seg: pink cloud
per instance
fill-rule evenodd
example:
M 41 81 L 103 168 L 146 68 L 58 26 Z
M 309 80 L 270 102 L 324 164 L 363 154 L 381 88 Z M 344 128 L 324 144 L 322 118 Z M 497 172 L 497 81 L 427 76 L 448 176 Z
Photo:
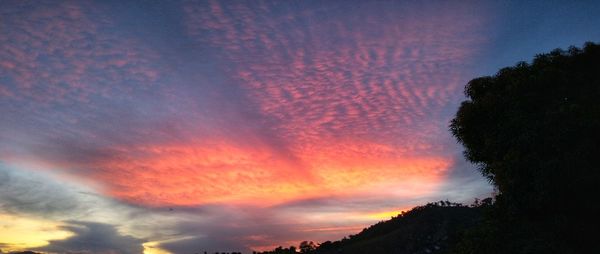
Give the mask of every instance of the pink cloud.
M 319 240 L 341 237 L 396 211 L 424 199 L 439 190 L 454 163 L 455 151 L 449 151 L 448 108 L 457 102 L 466 79 L 464 66 L 472 61 L 483 38 L 476 32 L 483 28 L 483 17 L 471 14 L 467 4 L 446 9 L 425 5 L 409 6 L 380 2 L 345 9 L 328 2 L 317 8 L 302 3 L 290 9 L 277 3 L 211 2 L 183 2 L 182 18 L 163 30 L 124 25 L 101 4 L 78 2 L 28 4 L 0 13 L 6 20 L 0 26 L 0 98 L 10 119 L 0 125 L 0 159 L 16 165 L 32 164 L 85 183 L 91 182 L 105 195 L 136 206 L 159 210 L 167 206 L 191 210 L 192 220 L 177 227 L 185 244 L 210 244 L 217 238 L 256 248 L 269 248 L 275 243 L 296 244 L 310 235 Z M 207 213 L 214 217 L 204 224 L 195 213 L 212 206 L 224 209 Z M 376 201 L 347 205 L 357 198 L 384 197 Z M 175 240 L 161 244 L 176 250 Z M 201 239 L 197 235 L 207 234 L 204 228 L 210 229 L 210 237 Z M 185 41 L 184 46 L 172 43 Z
M 214 1 L 207 4 L 184 3 L 184 28 L 189 38 L 217 51 L 223 64 L 219 66 L 242 95 L 247 105 L 235 105 L 232 112 L 222 110 L 217 118 L 223 125 L 204 121 L 203 114 L 192 110 L 186 116 L 138 122 L 116 118 L 127 123 L 119 130 L 111 130 L 110 124 L 101 125 L 108 129 L 76 130 L 86 137 L 99 142 L 114 138 L 85 152 L 77 142 L 60 153 L 73 151 L 79 158 L 38 149 L 49 156 L 33 155 L 59 165 L 84 178 L 93 178 L 103 183 L 108 194 L 127 201 L 155 206 L 170 204 L 185 205 L 228 202 L 274 204 L 300 198 L 385 189 L 387 185 L 406 190 L 398 195 L 425 195 L 441 182 L 453 158 L 437 140 L 442 133 L 447 136 L 444 109 L 460 92 L 461 71 L 453 67 L 469 60 L 480 39 L 476 33 L 468 33 L 481 25 L 478 19 L 468 18 L 463 8 L 442 12 L 428 7 L 429 19 L 418 18 L 421 13 L 382 9 L 382 13 L 371 12 L 366 16 L 345 14 L 342 20 L 333 10 L 303 10 L 287 15 L 277 15 L 274 4 L 247 5 L 243 3 L 226 4 Z M 151 66 L 159 57 L 138 41 L 101 32 L 101 26 L 110 26 L 114 21 L 78 4 L 62 3 L 15 13 L 29 18 L 11 18 L 14 35 L 26 43 L 7 42 L 2 44 L 1 64 L 13 67 L 1 70 L 18 85 L 3 90 L 2 94 L 38 101 L 35 106 L 58 102 L 86 102 L 91 95 L 111 98 L 143 91 L 145 84 L 155 84 L 162 71 Z M 171 103 L 198 107 L 191 97 L 173 98 L 165 87 L 166 108 Z M 244 122 L 230 118 L 243 115 L 241 106 L 255 111 L 256 117 Z M 62 140 L 60 131 L 50 140 Z M 180 108 L 163 111 L 175 115 Z M 80 121 L 74 117 L 70 123 L 76 124 Z M 108 137 L 97 136 L 108 131 Z M 79 172 L 77 168 L 92 169 Z
M 258 118 L 249 123 L 259 127 L 233 126 L 230 121 L 223 125 L 245 134 L 236 136 L 227 129 L 220 131 L 187 131 L 182 140 L 156 140 L 163 135 L 168 136 L 168 131 L 145 125 L 131 133 L 153 138 L 124 143 L 113 143 L 101 149 L 112 156 L 90 161 L 57 160 L 65 168 L 90 168 L 91 172 L 75 174 L 103 182 L 108 194 L 126 201 L 154 206 L 167 205 L 193 205 L 211 203 L 252 203 L 256 205 L 271 205 L 296 199 L 326 195 L 384 191 L 391 186 L 399 186 L 398 196 L 425 195 L 435 190 L 452 164 L 453 154 L 444 152 L 444 144 L 436 143 L 442 133 L 446 133 L 443 110 L 460 92 L 461 71 L 453 67 L 469 60 L 481 39 L 474 34 L 467 33 L 480 25 L 476 19 L 467 18 L 462 8 L 447 13 L 430 10 L 432 19 L 417 19 L 420 14 L 388 11 L 363 17 L 352 15 L 342 19 L 316 11 L 301 11 L 296 14 L 277 16 L 272 5 L 251 6 L 243 3 L 225 4 L 217 1 L 206 5 L 184 5 L 185 27 L 189 37 L 222 53 L 222 68 L 250 104 L 243 106 L 257 110 Z M 152 58 L 137 50 L 145 47 L 126 44 L 124 48 L 110 47 L 92 51 L 109 57 L 110 61 L 99 61 L 94 57 L 78 57 L 79 51 L 67 50 L 74 58 L 64 57 L 66 66 L 75 65 L 74 74 L 53 75 L 63 69 L 54 69 L 47 74 L 51 84 L 68 81 L 68 87 L 50 86 L 51 93 L 60 98 L 75 94 L 84 98 L 89 90 L 89 80 L 81 78 L 93 67 L 107 73 L 109 79 L 125 80 L 125 74 L 151 84 L 159 75 L 158 70 L 145 66 Z M 100 87 L 99 91 L 110 96 L 116 92 L 131 92 L 131 86 L 118 87 Z M 202 122 L 175 118 L 174 126 L 207 125 Z M 59 34 L 60 42 L 72 41 L 71 35 Z M 22 65 L 40 65 L 37 60 L 18 62 Z M 26 83 L 27 75 L 15 75 L 31 87 L 38 83 Z M 85 14 L 77 12 L 70 18 L 83 19 Z M 64 22 L 59 21 L 56 27 L 62 32 Z M 40 38 L 48 37 L 42 28 Z M 47 17 L 55 17 L 57 13 L 49 13 Z
M 459 70 L 453 67 L 469 60 L 481 39 L 476 33 L 468 33 L 480 29 L 482 22 L 475 18 L 467 19 L 468 13 L 459 7 L 452 11 L 424 10 L 432 18 L 426 19 L 419 18 L 420 12 L 412 13 L 388 11 L 375 15 L 338 19 L 334 16 L 328 18 L 313 12 L 299 12 L 295 15 L 266 20 L 259 17 L 274 16 L 270 7 L 254 7 L 241 4 L 225 4 L 213 1 L 207 6 L 192 4 L 186 6 L 188 31 L 190 35 L 217 48 L 225 49 L 224 54 L 237 65 L 227 67 L 247 91 L 249 98 L 261 109 L 261 113 L 277 122 L 275 135 L 280 135 L 297 147 L 321 140 L 347 136 L 357 136 L 376 142 L 402 141 L 402 145 L 421 141 L 411 138 L 415 122 L 423 122 L 430 128 L 445 128 L 445 126 L 433 126 L 425 120 L 438 118 L 446 105 L 460 95 L 460 87 L 464 78 Z M 297 20 L 312 23 L 307 26 Z
M 115 25 L 108 18 L 104 17 L 100 10 L 92 8 L 90 4 L 81 2 L 41 3 L 31 4 L 23 2 L 21 8 L 13 7 L 3 13 L 4 21 L 0 26 L 4 32 L 0 40 L 0 75 L 12 81 L 12 85 L 4 84 L 3 90 L 9 91 L 13 98 L 19 100 L 35 100 L 38 106 L 60 102 L 88 102 L 90 96 L 108 96 L 122 93 L 132 89 L 122 84 L 123 80 L 147 84 L 155 82 L 158 77 L 158 70 L 151 66 L 152 61 L 156 61 L 159 57 L 148 48 L 131 38 L 124 38 L 114 34 L 101 31 Z

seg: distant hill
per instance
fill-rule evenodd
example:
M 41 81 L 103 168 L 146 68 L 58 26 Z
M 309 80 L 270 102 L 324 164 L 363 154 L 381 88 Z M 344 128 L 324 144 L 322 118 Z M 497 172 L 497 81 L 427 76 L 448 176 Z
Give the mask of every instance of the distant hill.
M 491 204 L 491 199 L 487 199 L 482 205 L 469 206 L 443 201 L 416 207 L 389 220 L 377 223 L 363 230 L 359 233 L 334 242 L 329 241 L 322 243 L 313 249 L 309 248 L 303 250 L 301 245 L 300 249 L 303 253 L 326 254 L 362 254 L 366 253 L 373 254 L 408 254 L 449 253 L 453 247 L 460 241 L 462 234 L 483 220 L 483 212 L 484 206 Z M 290 249 L 280 248 L 270 251 L 264 252 L 260 254 L 274 254 L 295 253 Z

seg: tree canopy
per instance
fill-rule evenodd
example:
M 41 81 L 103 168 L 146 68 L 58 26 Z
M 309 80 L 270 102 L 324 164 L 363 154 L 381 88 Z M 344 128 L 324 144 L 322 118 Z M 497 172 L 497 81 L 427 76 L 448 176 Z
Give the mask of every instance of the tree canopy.
M 492 238 L 501 241 L 513 239 L 505 252 L 518 253 L 579 253 L 584 248 L 588 248 L 597 224 L 591 223 L 598 213 L 596 186 L 600 178 L 599 164 L 600 152 L 600 45 L 588 43 L 581 49 L 572 47 L 565 51 L 558 49 L 548 54 L 537 55 L 531 63 L 522 62 L 512 67 L 501 69 L 496 75 L 477 78 L 470 81 L 465 88 L 467 100 L 463 102 L 451 123 L 450 128 L 455 137 L 464 145 L 466 158 L 479 166 L 479 170 L 496 186 L 499 192 L 493 216 L 497 224 Z M 496 252 L 504 252 L 497 248 Z

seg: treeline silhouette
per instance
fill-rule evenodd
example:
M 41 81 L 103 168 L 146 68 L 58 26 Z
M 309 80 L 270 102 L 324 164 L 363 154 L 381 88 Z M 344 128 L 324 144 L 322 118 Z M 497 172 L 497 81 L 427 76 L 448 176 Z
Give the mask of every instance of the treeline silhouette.
M 482 201 L 476 201 L 472 207 L 446 201 L 441 201 L 414 208 L 407 212 L 403 212 L 387 221 L 380 222 L 364 229 L 358 234 L 349 236 L 335 242 L 327 241 L 317 245 L 313 243 L 311 247 L 306 247 L 308 242 L 302 242 L 298 248 L 293 246 L 288 248 L 279 247 L 271 251 L 254 252 L 258 254 L 282 254 L 297 253 L 296 249 L 301 253 L 314 253 L 323 254 L 346 253 L 350 254 L 359 253 L 430 253 L 448 249 L 448 246 L 453 245 L 460 239 L 462 233 L 482 221 L 483 208 L 491 206 L 492 202 L 491 197 Z
M 503 68 L 495 75 L 473 79 L 465 87 L 466 100 L 461 105 L 450 126 L 451 132 L 465 148 L 465 157 L 477 165 L 479 170 L 497 189 L 496 196 L 468 206 L 451 203 L 435 203 L 417 207 L 388 221 L 378 223 L 356 234 L 334 242 L 326 241 L 303 253 L 327 254 L 340 253 L 396 254 L 411 253 L 493 254 L 582 253 L 600 253 L 600 245 L 596 243 L 599 225 L 600 203 L 596 193 L 600 175 L 599 165 L 600 153 L 600 45 L 587 42 L 583 48 L 571 47 L 567 50 L 557 49 L 549 53 L 536 55 L 531 63 L 521 62 L 512 67 Z M 280 248 L 261 254 L 292 253 L 296 248 Z
M 202 253 L 205 254 L 243 254 L 240 252 L 210 252 L 210 253 L 205 251 L 205 252 Z M 198 254 L 200 253 L 196 253 L 194 254 Z

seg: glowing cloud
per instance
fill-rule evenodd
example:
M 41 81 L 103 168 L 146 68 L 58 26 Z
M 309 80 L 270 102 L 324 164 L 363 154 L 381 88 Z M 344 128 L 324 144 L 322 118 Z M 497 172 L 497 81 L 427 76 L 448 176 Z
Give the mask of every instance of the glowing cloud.
M 195 1 L 145 3 L 142 8 L 127 2 L 23 2 L 1 1 L 0 6 L 0 176 L 0 217 L 7 227 L 38 232 L 27 239 L 12 238 L 2 246 L 3 251 L 38 247 L 37 250 L 61 252 L 86 250 L 76 242 L 103 241 L 94 251 L 114 251 L 109 245 L 119 242 L 125 252 L 180 253 L 204 247 L 219 252 L 223 246 L 245 251 L 270 247 L 276 244 L 295 244 L 309 235 L 318 239 L 336 239 L 438 194 L 456 163 L 458 152 L 446 129 L 450 113 L 461 96 L 461 87 L 472 75 L 468 70 L 486 38 L 480 33 L 487 23 L 485 8 L 469 3 L 435 5 L 415 2 L 383 2 L 361 3 L 303 1 L 299 3 Z
M 0 250 L 9 252 L 26 250 L 47 245 L 52 240 L 57 240 L 66 239 L 74 234 L 63 228 L 64 224 L 58 223 L 50 220 L 46 220 L 35 218 L 30 218 L 20 215 L 4 214 L 0 213 L 0 236 Z
M 38 115 L 46 101 L 52 107 L 73 103 L 89 110 L 58 115 L 73 124 L 49 122 L 49 134 L 17 139 L 26 152 L 5 148 L 5 154 L 17 161 L 37 161 L 79 177 L 99 181 L 107 194 L 128 202 L 153 206 L 222 203 L 269 205 L 318 196 L 370 192 L 384 192 L 390 186 L 397 186 L 399 196 L 424 195 L 436 189 L 453 162 L 453 153 L 448 153 L 446 144 L 439 142 L 440 136 L 447 137 L 445 107 L 460 94 L 462 71 L 458 68 L 474 54 L 473 50 L 481 40 L 475 32 L 483 23 L 467 15 L 470 5 L 458 6 L 444 12 L 431 6 L 423 6 L 419 12 L 408 11 L 414 6 L 388 6 L 384 3 L 363 6 L 383 11 L 361 16 L 362 8 L 352 9 L 356 14 L 306 8 L 280 15 L 276 4 L 264 3 L 257 5 L 238 3 L 227 4 L 215 1 L 207 3 L 182 3 L 184 37 L 220 54 L 218 60 L 224 62 L 211 69 L 230 77 L 221 81 L 200 80 L 187 69 L 168 74 L 157 68 L 160 50 L 127 44 L 134 39 L 117 39 L 118 45 L 110 47 L 113 35 L 104 35 L 98 23 L 111 28 L 113 21 L 108 17 L 76 4 L 30 11 L 31 19 L 18 19 L 14 26 L 29 32 L 24 35 L 35 34 L 42 45 L 8 43 L 4 59 L 5 71 L 18 86 L 9 86 L 12 100 L 26 96 L 45 99 L 41 78 L 47 78 L 53 88 L 66 83 L 64 95 L 39 102 L 28 102 Z M 30 53 L 43 46 L 51 59 L 56 58 L 62 64 L 47 64 Z M 118 102 L 118 106 L 102 108 L 107 98 Z M 78 26 L 68 32 L 62 26 L 76 21 Z M 80 39 L 86 42 L 84 49 L 65 45 L 76 44 Z M 150 102 L 157 98 L 167 106 L 160 108 Z M 152 92 L 131 84 L 153 85 Z M 419 19 L 420 12 L 430 13 L 431 19 Z M 29 121 L 46 121 L 46 117 L 39 115 Z M 204 67 L 191 64 L 188 68 L 201 68 L 196 72 L 204 73 Z M 177 90 L 188 91 L 197 98 L 182 93 L 177 97 Z M 82 72 L 66 72 L 71 65 Z M 87 30 L 92 31 L 92 38 L 86 38 Z M 192 88 L 195 81 L 202 84 L 197 88 Z M 169 87 L 158 80 L 170 81 Z M 5 135 L 10 141 L 14 135 Z M 95 55 L 82 55 L 89 51 Z

